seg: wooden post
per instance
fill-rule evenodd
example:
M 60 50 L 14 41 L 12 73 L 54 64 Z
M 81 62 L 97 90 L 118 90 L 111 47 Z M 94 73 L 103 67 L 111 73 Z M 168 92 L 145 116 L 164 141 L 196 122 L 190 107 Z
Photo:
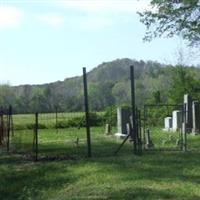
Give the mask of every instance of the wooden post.
M 90 122 L 89 109 L 88 96 L 87 83 L 87 79 L 86 68 L 83 68 L 83 77 L 84 91 L 84 95 L 85 111 L 86 125 L 87 141 L 87 145 L 88 157 L 91 157 L 92 156 L 91 149 L 91 143 L 90 128 Z

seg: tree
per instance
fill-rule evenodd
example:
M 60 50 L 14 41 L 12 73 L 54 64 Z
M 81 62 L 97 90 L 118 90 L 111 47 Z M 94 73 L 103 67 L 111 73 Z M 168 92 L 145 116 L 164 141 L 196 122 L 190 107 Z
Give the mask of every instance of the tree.
M 141 18 L 141 22 L 144 23 L 147 29 L 144 40 L 149 41 L 156 37 L 161 37 L 159 36 L 165 35 L 169 37 L 176 35 L 181 35 L 185 39 L 190 42 L 191 45 L 198 45 L 200 42 L 200 4 L 199 0 L 171 0 L 173 1 L 165 0 L 151 0 L 151 4 L 153 8 L 151 11 L 149 10 L 139 14 Z
M 173 103 L 178 104 L 182 102 L 183 100 L 183 95 L 188 93 L 194 96 L 194 88 L 196 87 L 197 83 L 192 75 L 188 69 L 181 65 L 178 65 L 174 68 L 172 76 L 172 81 L 171 88 L 169 92 L 169 101 Z
M 114 104 L 115 102 L 115 100 L 112 94 L 112 89 L 114 85 L 112 81 L 104 81 L 106 82 L 90 83 L 89 86 L 89 100 L 91 104 L 91 109 L 95 111 L 99 111 L 105 109 L 105 108 L 110 106 Z

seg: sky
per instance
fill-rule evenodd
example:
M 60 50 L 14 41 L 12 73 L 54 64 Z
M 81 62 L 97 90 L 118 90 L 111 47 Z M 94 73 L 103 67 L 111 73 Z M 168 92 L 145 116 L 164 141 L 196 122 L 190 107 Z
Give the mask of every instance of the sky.
M 188 51 L 184 43 L 177 37 L 171 39 L 163 38 L 156 39 L 149 43 L 142 40 L 145 32 L 145 27 L 140 21 L 138 13 L 148 9 L 153 9 L 149 5 L 149 0 L 50 0 L 0 0 L 0 84 L 9 83 L 10 85 L 31 84 L 39 84 L 52 82 L 75 76 L 82 75 L 82 67 L 86 67 L 88 71 L 102 63 L 120 58 L 127 58 L 139 60 L 151 60 L 169 64 L 174 64 L 178 62 L 177 53 L 178 49 L 184 49 L 184 51 Z M 199 64 L 200 60 L 192 59 L 187 59 L 188 64 Z

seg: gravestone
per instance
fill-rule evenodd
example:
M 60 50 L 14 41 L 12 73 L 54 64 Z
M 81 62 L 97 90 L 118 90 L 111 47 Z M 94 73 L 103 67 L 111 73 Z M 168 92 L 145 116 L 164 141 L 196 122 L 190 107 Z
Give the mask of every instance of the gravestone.
M 195 134 L 199 133 L 200 131 L 200 103 L 197 101 L 193 101 L 192 104 L 192 116 L 193 122 L 192 133 Z
M 172 112 L 172 131 L 175 132 L 180 130 L 181 128 L 182 120 L 182 116 L 181 111 L 177 110 L 176 110 Z
M 106 135 L 110 135 L 112 133 L 111 130 L 111 125 L 110 124 L 106 124 L 105 129 L 105 133 Z
M 144 148 L 147 149 L 151 149 L 155 146 L 154 145 L 152 141 L 150 136 L 150 132 L 149 129 L 146 129 L 144 135 L 144 141 L 145 139 L 144 143 L 145 141 Z
M 128 134 L 127 127 L 127 123 L 131 122 L 130 121 L 131 112 L 130 109 L 126 108 L 118 108 L 117 111 L 117 123 L 118 133 L 124 134 Z
M 192 99 L 190 95 L 186 94 L 184 96 L 184 102 L 185 112 L 185 116 L 186 128 L 187 132 L 191 132 L 192 130 L 193 123 L 192 120 Z
M 172 127 L 172 117 L 166 117 L 164 120 L 164 129 L 162 130 L 167 131 L 171 131 Z

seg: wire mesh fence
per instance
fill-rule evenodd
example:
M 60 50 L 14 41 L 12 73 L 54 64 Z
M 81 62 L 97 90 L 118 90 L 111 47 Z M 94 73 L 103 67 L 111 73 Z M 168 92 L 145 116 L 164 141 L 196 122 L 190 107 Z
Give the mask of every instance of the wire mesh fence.
M 34 114 L 17 114 L 12 116 L 13 120 L 13 131 L 11 135 L 10 136 L 10 152 L 28 156 L 31 157 L 33 157 L 34 153 L 34 130 L 35 122 L 34 124 L 35 116 Z

